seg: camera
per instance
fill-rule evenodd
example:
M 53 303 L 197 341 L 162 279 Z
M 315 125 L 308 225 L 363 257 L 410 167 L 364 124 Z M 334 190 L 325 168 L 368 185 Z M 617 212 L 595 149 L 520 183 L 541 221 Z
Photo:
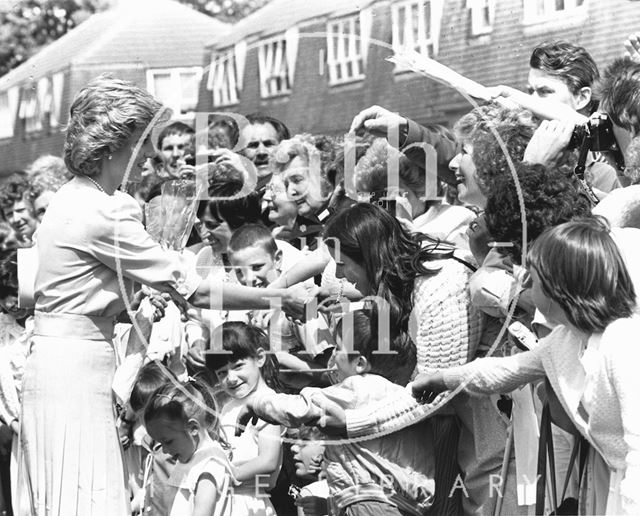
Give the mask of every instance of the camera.
M 624 159 L 614 135 L 612 122 L 608 115 L 604 113 L 594 113 L 590 118 L 587 123 L 575 127 L 568 146 L 569 150 L 578 149 L 580 152 L 580 158 L 586 159 L 586 155 L 588 151 L 609 152 L 615 160 L 617 167 L 621 169 L 624 168 Z M 582 159 L 579 159 L 579 163 L 582 163 Z

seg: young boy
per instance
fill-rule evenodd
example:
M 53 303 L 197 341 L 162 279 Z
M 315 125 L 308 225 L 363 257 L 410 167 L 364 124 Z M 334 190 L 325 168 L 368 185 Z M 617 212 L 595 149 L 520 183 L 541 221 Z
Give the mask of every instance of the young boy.
M 242 285 L 265 288 L 301 259 L 301 253 L 285 242 L 275 240 L 269 229 L 260 224 L 247 224 L 234 231 L 228 245 L 228 258 L 237 279 Z M 286 318 L 282 312 L 275 320 L 271 317 L 274 311 L 264 310 L 263 311 L 241 312 L 240 319 L 248 323 L 260 326 L 265 330 L 269 329 L 273 349 L 277 349 L 276 355 L 283 369 L 308 370 L 310 367 L 308 363 L 290 354 L 290 351 L 303 347 L 305 352 L 313 359 L 324 354 L 328 357 L 329 350 L 333 347 L 333 340 L 324 319 L 320 317 L 303 324 L 296 324 Z M 232 313 L 229 317 L 235 319 L 237 314 Z
M 403 514 L 421 515 L 432 505 L 434 493 L 434 467 L 433 438 L 429 420 L 405 428 L 398 432 L 367 440 L 334 442 L 327 446 L 324 457 L 326 473 L 330 491 L 330 514 L 345 515 L 385 514 L 399 516 Z M 287 426 L 322 423 L 322 406 L 327 403 L 337 404 L 346 410 L 364 406 L 391 395 L 406 395 L 404 388 L 390 381 L 404 376 L 415 368 L 416 358 L 415 346 L 408 336 L 403 335 L 394 339 L 391 345 L 394 355 L 376 353 L 378 346 L 377 317 L 371 310 L 363 309 L 344 316 L 353 316 L 353 336 L 342 341 L 342 321 L 337 326 L 335 338 L 337 346 L 330 361 L 334 368 L 336 384 L 326 388 L 306 388 L 298 395 L 274 394 L 262 394 L 248 401 L 251 408 L 262 419 Z

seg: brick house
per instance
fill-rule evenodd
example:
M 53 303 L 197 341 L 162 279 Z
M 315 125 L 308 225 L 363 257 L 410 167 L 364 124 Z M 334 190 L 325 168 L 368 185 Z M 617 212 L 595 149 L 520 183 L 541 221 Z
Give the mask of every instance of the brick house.
M 126 0 L 109 10 L 94 15 L 64 36 L 52 43 L 21 65 L 0 78 L 0 176 L 22 169 L 42 154 L 61 155 L 63 143 L 61 128 L 65 125 L 70 104 L 76 92 L 91 79 L 106 71 L 148 89 L 181 116 L 186 116 L 195 109 L 202 70 L 203 44 L 214 36 L 228 31 L 228 25 L 172 0 Z
M 566 39 L 586 47 L 602 69 L 613 58 L 621 54 L 625 38 L 640 27 L 640 3 L 629 0 L 442 0 L 274 0 L 266 6 L 234 25 L 229 35 L 212 39 L 206 47 L 204 66 L 209 68 L 200 88 L 199 111 L 265 112 L 285 121 L 293 132 L 337 133 L 346 131 L 355 113 L 375 103 L 407 115 L 418 121 L 451 124 L 471 107 L 456 91 L 399 68 L 385 60 L 395 49 L 407 45 L 436 59 L 457 71 L 485 85 L 505 84 L 525 89 L 530 52 L 541 40 Z

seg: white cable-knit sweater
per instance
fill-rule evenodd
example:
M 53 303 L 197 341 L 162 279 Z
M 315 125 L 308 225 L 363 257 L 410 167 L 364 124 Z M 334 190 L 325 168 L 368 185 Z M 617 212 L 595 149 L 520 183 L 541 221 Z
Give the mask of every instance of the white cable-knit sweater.
M 448 368 L 453 366 L 465 364 L 474 354 L 481 336 L 482 320 L 479 311 L 470 304 L 468 283 L 472 272 L 467 266 L 453 259 L 431 262 L 435 267 L 441 267 L 437 274 L 430 276 L 422 276 L 416 279 L 414 286 L 411 332 L 417 347 L 417 369 L 419 373 Z
M 468 364 L 443 371 L 445 383 L 450 390 L 462 385 L 467 392 L 478 393 L 507 392 L 519 386 L 546 376 L 566 411 L 576 426 L 601 455 L 612 469 L 624 472 L 619 491 L 621 507 L 625 514 L 640 515 L 640 416 L 638 400 L 640 396 L 640 373 L 637 359 L 640 355 L 640 316 L 612 322 L 602 334 L 587 335 L 565 326 L 557 326 L 534 350 L 509 357 L 478 359 Z
M 437 274 L 416 278 L 413 291 L 414 303 L 410 323 L 410 331 L 417 348 L 417 373 L 423 373 L 465 364 L 476 350 L 482 331 L 482 315 L 470 304 L 468 284 L 472 272 L 467 266 L 453 259 L 431 262 L 427 265 L 440 269 Z M 418 404 L 407 390 L 397 396 L 369 406 L 345 411 L 345 415 L 348 434 L 353 437 L 380 435 L 391 433 L 424 419 L 432 414 L 435 403 L 430 406 Z

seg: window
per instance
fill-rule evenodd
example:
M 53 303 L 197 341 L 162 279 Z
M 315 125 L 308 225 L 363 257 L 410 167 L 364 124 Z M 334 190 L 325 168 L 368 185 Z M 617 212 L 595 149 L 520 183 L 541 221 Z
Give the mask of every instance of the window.
M 266 98 L 284 94 L 290 93 L 292 85 L 291 76 L 289 72 L 289 63 L 287 57 L 287 41 L 285 37 L 280 36 L 266 41 L 259 47 L 259 66 L 261 97 Z
M 20 119 L 24 121 L 25 132 L 30 133 L 38 131 L 42 129 L 41 117 L 39 116 L 38 99 L 36 87 L 30 86 L 22 89 L 22 96 L 18 115 Z
M 241 42 L 236 44 L 234 48 L 226 52 L 213 52 L 212 59 L 207 84 L 207 88 L 212 91 L 214 106 L 226 106 L 235 104 L 239 102 L 239 96 L 242 89 L 244 70 L 244 66 L 247 48 L 246 42 Z
M 398 53 L 410 51 L 415 51 L 430 57 L 437 55 L 443 4 L 443 0 L 406 0 L 392 4 L 392 44 L 394 52 Z
M 586 0 L 523 0 L 524 14 L 524 23 L 535 23 L 554 19 L 560 16 L 567 17 L 572 16 L 584 10 L 586 6 Z
M 236 82 L 236 72 L 233 54 L 229 53 L 225 54 L 218 54 L 212 61 L 210 73 L 210 81 L 214 106 L 225 106 L 238 103 L 238 90 Z
M 198 93 L 202 71 L 201 67 L 193 67 L 189 68 L 180 68 L 147 70 L 147 88 L 150 93 L 155 96 L 166 106 L 172 109 L 175 115 L 185 114 L 195 110 L 198 100 Z
M 329 73 L 329 84 L 336 85 L 364 79 L 364 68 L 365 64 L 363 50 L 362 29 L 359 16 L 354 16 L 342 20 L 332 21 L 327 24 L 327 61 Z
M 468 0 L 467 5 L 470 10 L 471 18 L 471 36 L 476 36 L 491 33 L 495 14 L 495 0 Z
M 13 137 L 14 133 L 14 127 L 16 118 L 18 102 L 18 97 L 19 93 L 18 88 L 15 87 L 0 93 L 0 138 L 6 138 Z

